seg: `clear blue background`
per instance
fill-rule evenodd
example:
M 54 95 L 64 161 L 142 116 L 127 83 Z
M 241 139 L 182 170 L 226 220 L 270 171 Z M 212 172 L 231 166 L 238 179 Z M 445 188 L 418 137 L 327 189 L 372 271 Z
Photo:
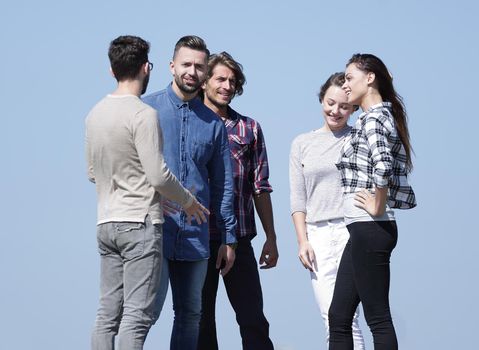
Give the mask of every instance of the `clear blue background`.
M 325 349 L 323 324 L 312 293 L 308 275 L 297 259 L 297 246 L 289 211 L 288 159 L 290 142 L 296 135 L 323 125 L 316 93 L 330 73 L 341 70 L 353 52 L 371 52 L 382 58 L 392 72 L 397 89 L 404 98 L 410 118 L 410 131 L 416 154 L 412 180 L 419 202 L 417 209 L 398 213 L 399 242 L 392 258 L 392 311 L 402 350 L 477 349 L 478 250 L 477 207 L 478 190 L 477 97 L 479 51 L 476 1 L 414 1 L 410 0 L 316 1 L 161 2 L 157 1 L 2 1 L 0 15 L 1 165 L 0 319 L 1 349 L 87 349 L 98 301 L 99 263 L 95 237 L 96 203 L 94 186 L 87 182 L 83 152 L 84 116 L 97 101 L 116 87 L 109 73 L 108 42 L 122 33 L 142 36 L 153 44 L 150 59 L 155 65 L 148 92 L 164 88 L 171 79 L 168 67 L 175 41 L 183 35 L 196 34 L 204 38 L 212 52 L 226 50 L 242 63 L 248 80 L 244 95 L 233 100 L 234 108 L 261 121 L 268 146 L 274 190 L 273 201 L 280 254 L 278 268 L 261 272 L 266 312 L 271 324 L 271 336 L 278 350 Z M 219 288 L 218 329 L 221 349 L 241 349 L 239 333 L 223 288 Z M 147 339 L 145 349 L 167 349 L 172 319 L 170 296 L 163 313 Z M 264 235 L 262 231 L 255 241 L 258 254 Z M 369 333 L 364 324 L 368 349 L 372 349 Z

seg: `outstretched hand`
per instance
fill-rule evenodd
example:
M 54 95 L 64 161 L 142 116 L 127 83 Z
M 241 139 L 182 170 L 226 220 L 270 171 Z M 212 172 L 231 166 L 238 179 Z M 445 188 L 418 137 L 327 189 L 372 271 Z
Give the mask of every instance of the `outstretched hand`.
M 162 205 L 163 213 L 166 216 L 171 216 L 181 211 L 181 207 L 179 207 L 176 203 L 169 200 L 165 198 L 162 198 L 161 205 Z
M 210 213 L 208 209 L 204 207 L 201 203 L 194 199 L 193 204 L 187 208 L 184 209 L 187 215 L 187 219 L 188 225 L 190 225 L 193 218 L 194 219 L 195 219 L 198 224 L 206 223 L 207 221 L 207 217 L 208 217 Z

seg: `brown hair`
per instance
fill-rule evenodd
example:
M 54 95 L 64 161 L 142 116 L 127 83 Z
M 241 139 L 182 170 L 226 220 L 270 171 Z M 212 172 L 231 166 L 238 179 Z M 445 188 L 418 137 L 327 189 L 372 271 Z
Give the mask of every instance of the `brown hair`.
M 336 86 L 341 88 L 345 81 L 345 76 L 343 72 L 339 72 L 332 74 L 322 86 L 321 85 L 320 91 L 318 94 L 319 101 L 322 103 L 323 100 L 327 90 L 332 86 Z
M 242 65 L 233 59 L 231 55 L 224 51 L 218 54 L 212 54 L 208 62 L 208 72 L 207 79 L 210 79 L 212 75 L 213 69 L 219 64 L 223 65 L 227 67 L 232 70 L 234 74 L 236 79 L 235 90 L 235 95 L 241 95 L 243 92 L 243 85 L 247 82 L 244 74 Z
M 352 56 L 346 65 L 355 64 L 357 68 L 366 73 L 371 72 L 375 74 L 375 80 L 378 91 L 384 101 L 392 103 L 392 114 L 395 121 L 395 125 L 402 143 L 406 152 L 406 163 L 407 171 L 410 172 L 413 168 L 411 156 L 412 150 L 407 122 L 407 116 L 404 104 L 402 98 L 395 90 L 393 84 L 393 79 L 384 63 L 377 57 L 371 54 L 359 54 L 359 53 Z

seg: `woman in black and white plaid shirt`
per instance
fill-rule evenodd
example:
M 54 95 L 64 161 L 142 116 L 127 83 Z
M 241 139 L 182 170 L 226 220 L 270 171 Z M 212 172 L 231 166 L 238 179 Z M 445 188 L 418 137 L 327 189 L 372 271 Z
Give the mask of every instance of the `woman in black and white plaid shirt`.
M 363 111 L 353 128 L 349 137 L 344 143 L 337 166 L 340 171 L 344 197 L 344 209 L 345 221 L 350 234 L 350 239 L 344 251 L 338 272 L 333 299 L 329 312 L 330 332 L 330 349 L 336 350 L 353 349 L 351 322 L 357 306 L 361 301 L 366 320 L 373 334 L 375 349 L 394 350 L 399 348 L 389 308 L 389 286 L 390 278 L 389 259 L 397 241 L 397 228 L 393 208 L 408 209 L 416 206 L 415 194 L 407 181 L 407 174 L 412 170 L 411 153 L 406 112 L 401 98 L 394 89 L 392 78 L 383 62 L 372 54 L 356 54 L 348 62 L 345 74 L 345 81 L 343 88 L 348 97 L 348 103 L 360 106 Z

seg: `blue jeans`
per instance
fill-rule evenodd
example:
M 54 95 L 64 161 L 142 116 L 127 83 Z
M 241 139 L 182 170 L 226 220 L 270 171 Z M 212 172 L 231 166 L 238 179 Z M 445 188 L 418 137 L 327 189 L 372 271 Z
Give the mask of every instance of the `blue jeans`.
M 101 258 L 100 287 L 100 303 L 92 336 L 92 350 L 114 350 L 114 338 L 119 333 L 118 346 L 119 350 L 142 350 L 144 342 L 150 328 L 158 318 L 160 310 L 156 301 L 160 285 L 162 258 L 162 226 L 152 224 L 148 216 L 144 223 L 130 222 L 112 222 L 98 225 L 97 232 L 98 245 Z
M 170 344 L 170 350 L 192 350 L 196 349 L 199 331 L 199 324 L 201 316 L 201 294 L 207 271 L 208 260 L 192 261 L 181 261 L 164 259 L 161 281 L 161 286 L 157 303 L 159 309 L 161 310 L 167 291 L 169 281 L 171 286 L 174 314 L 174 320 Z

